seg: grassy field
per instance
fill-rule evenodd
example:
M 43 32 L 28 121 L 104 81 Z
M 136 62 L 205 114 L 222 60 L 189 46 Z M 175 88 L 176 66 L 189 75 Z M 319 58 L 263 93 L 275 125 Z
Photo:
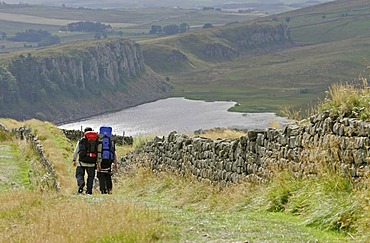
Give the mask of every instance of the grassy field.
M 49 123 L 33 120 L 22 123 L 7 119 L 1 119 L 2 123 L 9 127 L 16 127 L 23 124 L 33 127 L 55 167 L 62 189 L 60 193 L 56 193 L 51 190 L 43 191 L 36 187 L 15 187 L 0 192 L 0 201 L 2 205 L 0 212 L 0 242 L 38 242 L 42 241 L 55 242 L 160 242 L 287 242 L 366 242 L 370 237 L 366 229 L 368 225 L 366 219 L 369 212 L 367 207 L 368 192 L 351 187 L 351 182 L 334 174 L 330 177 L 325 176 L 316 180 L 311 179 L 297 180 L 284 173 L 277 177 L 271 184 L 259 185 L 244 183 L 227 187 L 211 186 L 188 177 L 182 177 L 168 173 L 153 173 L 147 169 L 134 167 L 121 167 L 121 173 L 114 176 L 113 195 L 100 195 L 96 189 L 93 195 L 76 195 L 76 188 L 71 158 L 73 143 L 68 142 L 56 127 Z M 217 130 L 201 135 L 207 137 L 237 137 L 241 133 Z M 133 147 L 120 147 L 118 151 L 120 157 L 151 138 L 138 138 Z M 18 140 L 13 140 L 6 134 L 2 132 L 2 148 L 9 149 L 4 144 L 10 142 L 16 144 Z M 14 171 L 26 171 L 22 166 L 15 166 Z M 19 156 L 15 146 L 11 156 Z M 282 201 L 289 192 L 289 201 Z M 27 162 L 21 158 L 22 163 Z
M 369 38 L 361 36 L 361 38 L 339 41 L 334 44 L 332 43 L 293 48 L 275 53 L 255 56 L 243 56 L 233 61 L 212 64 L 208 63 L 202 67 L 202 62 L 190 59 L 190 63 L 199 65 L 195 68 L 187 69 L 183 72 L 179 71 L 175 73 L 169 71 L 162 74 L 168 77 L 175 87 L 173 95 L 192 99 L 215 100 L 232 100 L 240 102 L 240 106 L 234 107 L 234 111 L 279 111 L 285 106 L 298 108 L 310 103 L 316 103 L 325 96 L 325 92 L 332 83 L 356 81 L 360 74 L 364 76 L 369 74 L 367 67 L 370 63 L 366 60 L 370 55 L 368 46 Z
M 0 31 L 7 33 L 7 37 L 13 37 L 17 32 L 21 32 L 30 29 L 42 29 L 60 37 L 62 43 L 78 40 L 89 40 L 94 39 L 95 33 L 86 34 L 77 32 L 69 33 L 60 33 L 59 28 L 72 22 L 85 21 L 101 22 L 113 26 L 113 31 L 107 36 L 117 36 L 122 35 L 137 40 L 153 38 L 153 35 L 147 35 L 152 25 L 158 25 L 165 26 L 171 24 L 179 25 L 183 23 L 189 24 L 191 29 L 201 28 L 206 23 L 211 23 L 215 25 L 222 25 L 230 22 L 251 20 L 262 15 L 261 14 L 251 13 L 242 14 L 228 11 L 214 11 L 216 10 L 205 11 L 197 9 L 163 8 L 152 9 L 148 8 L 116 9 L 99 9 L 77 8 L 67 8 L 46 6 L 28 5 L 0 5 Z M 5 44 L 5 49 L 1 50 L 3 52 L 14 51 Z

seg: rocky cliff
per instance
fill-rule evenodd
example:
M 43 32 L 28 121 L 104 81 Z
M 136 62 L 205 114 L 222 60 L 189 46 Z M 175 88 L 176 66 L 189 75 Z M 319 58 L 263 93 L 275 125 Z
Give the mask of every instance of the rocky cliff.
M 198 32 L 185 33 L 177 37 L 163 39 L 159 39 L 157 44 L 152 41 L 147 44 L 143 42 L 144 55 L 146 63 L 154 70 L 159 73 L 175 72 L 182 71 L 188 68 L 196 68 L 193 63 L 229 61 L 236 58 L 243 54 L 256 54 L 261 53 L 279 48 L 284 48 L 293 45 L 287 25 L 278 22 L 270 21 L 257 21 L 250 23 L 234 23 L 229 25 L 202 30 Z M 174 58 L 177 62 L 172 62 Z
M 129 40 L 118 39 L 106 41 L 97 41 L 41 50 L 11 58 L 0 70 L 0 83 L 3 88 L 0 94 L 0 116 L 21 119 L 36 118 L 49 120 L 58 123 L 82 118 L 125 108 L 158 99 L 165 96 L 171 89 L 170 85 L 145 66 L 140 46 Z

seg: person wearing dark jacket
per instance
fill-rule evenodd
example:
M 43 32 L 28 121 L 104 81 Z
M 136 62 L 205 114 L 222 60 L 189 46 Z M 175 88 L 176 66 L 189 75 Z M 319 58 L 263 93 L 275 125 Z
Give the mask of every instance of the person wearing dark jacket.
M 95 162 L 90 161 L 86 163 L 85 159 L 81 158 L 81 150 L 83 147 L 81 146 L 83 142 L 82 142 L 84 138 L 81 138 L 78 142 L 75 148 L 73 155 L 73 164 L 76 168 L 75 176 L 76 176 L 78 188 L 78 193 L 82 193 L 84 189 L 85 183 L 85 173 L 87 173 L 86 188 L 86 194 L 92 194 L 93 184 L 95 175 L 96 163 L 97 156 L 96 154 Z M 94 131 L 91 127 L 87 127 L 83 130 L 86 138 L 86 133 Z M 77 156 L 78 158 L 78 163 L 77 160 Z M 96 146 L 98 146 L 97 143 Z

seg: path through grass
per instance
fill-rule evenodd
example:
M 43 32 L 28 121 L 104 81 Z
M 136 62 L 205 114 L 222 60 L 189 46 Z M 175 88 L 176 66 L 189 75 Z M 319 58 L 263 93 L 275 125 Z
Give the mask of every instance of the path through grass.
M 21 153 L 16 143 L 0 142 L 0 171 L 3 173 L 0 173 L 0 192 L 6 191 L 19 188 L 29 188 L 28 171 L 30 166 L 23 160 L 21 158 Z
M 346 242 L 350 240 L 349 236 L 305 226 L 304 219 L 284 213 L 271 213 L 251 207 L 251 199 L 257 191 L 249 185 L 237 185 L 225 188 L 211 186 L 193 179 L 180 177 L 169 173 L 158 174 L 138 168 L 133 168 L 115 177 L 112 195 L 100 195 L 96 189 L 93 195 L 76 195 L 74 171 L 70 169 L 70 164 L 62 162 L 71 160 L 66 153 L 67 149 L 65 142 L 49 123 L 41 124 L 32 120 L 33 129 L 37 130 L 42 141 L 48 145 L 47 153 L 58 169 L 59 178 L 63 179 L 61 185 L 65 187 L 61 192 L 48 191 L 40 192 L 35 189 L 25 190 L 20 186 L 19 190 L 6 190 L 1 188 L 0 195 L 0 242 L 157 242 Z M 27 185 L 22 172 L 27 171 L 23 164 L 25 160 L 18 145 L 10 139 L 0 140 L 0 169 L 7 172 L 1 179 L 15 185 Z M 10 167 L 9 161 L 16 161 L 20 163 Z M 57 157 L 59 162 L 55 162 Z

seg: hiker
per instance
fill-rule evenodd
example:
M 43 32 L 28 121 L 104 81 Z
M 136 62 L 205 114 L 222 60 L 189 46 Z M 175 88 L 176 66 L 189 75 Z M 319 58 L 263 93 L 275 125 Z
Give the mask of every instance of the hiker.
M 86 194 L 92 194 L 93 185 L 95 174 L 96 165 L 98 153 L 97 149 L 98 147 L 98 133 L 93 131 L 93 129 L 87 126 L 84 130 L 84 136 L 78 142 L 74 151 L 73 156 L 73 164 L 76 168 L 76 176 L 78 188 L 78 193 L 82 193 L 85 185 L 85 173 L 87 173 Z M 78 155 L 78 164 L 76 161 Z
M 117 158 L 114 142 L 111 139 L 112 132 L 112 128 L 108 126 L 101 126 L 99 132 L 99 136 L 100 142 L 98 146 L 98 154 L 97 171 L 97 175 L 99 182 L 100 190 L 102 194 L 111 194 L 113 185 L 112 180 L 112 163 L 115 171 L 118 169 Z

